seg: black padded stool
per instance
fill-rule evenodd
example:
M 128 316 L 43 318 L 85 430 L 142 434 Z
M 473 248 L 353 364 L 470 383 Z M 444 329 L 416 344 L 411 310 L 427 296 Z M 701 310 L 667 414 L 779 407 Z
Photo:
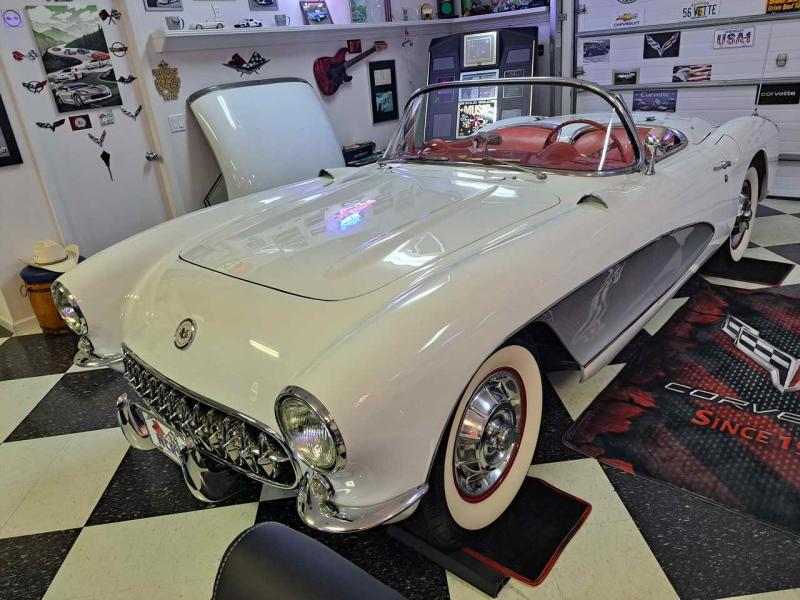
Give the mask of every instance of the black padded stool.
M 216 577 L 212 600 L 330 600 L 404 600 L 402 596 L 326 546 L 299 532 L 277 522 L 266 522 L 254 526 L 240 534 L 230 545 L 225 553 Z

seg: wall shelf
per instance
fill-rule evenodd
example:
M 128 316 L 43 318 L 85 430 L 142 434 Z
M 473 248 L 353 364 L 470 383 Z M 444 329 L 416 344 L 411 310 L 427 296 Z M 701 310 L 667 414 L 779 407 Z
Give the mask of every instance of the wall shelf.
M 350 23 L 344 24 L 288 26 L 280 27 L 274 26 L 250 29 L 227 28 L 218 30 L 162 30 L 151 33 L 149 37 L 149 49 L 155 53 L 265 46 L 269 45 L 317 41 L 340 40 L 348 36 L 377 38 L 402 36 L 406 29 L 412 34 L 436 35 L 509 26 L 522 26 L 549 18 L 549 7 L 545 6 L 514 11 L 469 17 L 424 21 L 396 21 L 385 23 Z

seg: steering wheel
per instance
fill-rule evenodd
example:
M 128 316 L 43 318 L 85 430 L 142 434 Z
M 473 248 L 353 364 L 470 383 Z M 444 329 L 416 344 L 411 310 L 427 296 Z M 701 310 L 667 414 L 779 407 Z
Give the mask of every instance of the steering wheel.
M 581 123 L 589 125 L 601 131 L 605 132 L 607 127 L 595 121 L 587 119 L 572 119 L 558 124 L 550 133 L 545 140 L 543 147 L 545 148 L 554 142 L 557 137 L 561 129 L 569 125 Z M 610 133 L 611 141 L 607 149 L 608 150 L 615 148 L 622 149 L 622 145 L 613 130 Z

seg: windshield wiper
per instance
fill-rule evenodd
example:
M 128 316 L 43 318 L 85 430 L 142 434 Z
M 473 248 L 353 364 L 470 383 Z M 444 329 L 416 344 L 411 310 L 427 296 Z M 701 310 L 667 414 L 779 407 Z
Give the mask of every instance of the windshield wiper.
M 388 163 L 397 161 L 406 162 L 444 162 L 449 161 L 449 157 L 431 155 L 427 156 L 413 155 L 408 156 L 404 156 L 385 159 L 382 159 L 378 161 L 379 166 L 383 166 Z
M 530 173 L 542 179 L 546 178 L 546 174 L 535 168 L 524 165 L 518 162 L 505 160 L 492 156 L 481 156 L 470 159 L 473 160 L 485 163 L 499 165 L 517 169 L 524 172 Z

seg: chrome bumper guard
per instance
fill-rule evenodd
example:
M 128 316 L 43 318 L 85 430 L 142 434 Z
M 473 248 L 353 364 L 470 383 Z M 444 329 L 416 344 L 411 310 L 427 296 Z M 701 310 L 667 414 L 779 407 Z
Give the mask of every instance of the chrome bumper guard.
M 78 350 L 73 359 L 73 364 L 79 367 L 86 368 L 111 367 L 122 362 L 124 357 L 122 353 L 106 356 L 101 356 L 94 353 L 94 349 L 90 340 L 86 336 L 81 336 L 78 342 Z
M 352 507 L 337 505 L 331 500 L 334 494 L 332 486 L 324 475 L 313 471 L 308 471 L 301 478 L 297 500 L 297 511 L 303 522 L 310 527 L 324 531 L 337 533 L 361 531 L 389 522 L 405 512 L 415 508 L 416 504 L 428 490 L 428 483 L 424 484 L 396 497 L 379 504 L 362 507 Z
M 227 484 L 220 480 L 241 474 L 260 482 L 282 488 L 295 488 L 298 482 L 299 471 L 288 449 L 278 435 L 266 426 L 244 415 L 236 414 L 212 401 L 195 395 L 152 369 L 127 348 L 123 347 L 125 376 L 141 398 L 143 406 L 126 401 L 118 402 L 118 420 L 127 440 L 135 447 L 141 436 L 136 430 L 138 423 L 148 416 L 155 417 L 183 436 L 187 442 L 182 454 L 182 469 L 190 489 L 200 500 L 217 501 L 224 499 L 212 490 L 226 489 Z M 237 473 L 225 473 L 220 464 Z

